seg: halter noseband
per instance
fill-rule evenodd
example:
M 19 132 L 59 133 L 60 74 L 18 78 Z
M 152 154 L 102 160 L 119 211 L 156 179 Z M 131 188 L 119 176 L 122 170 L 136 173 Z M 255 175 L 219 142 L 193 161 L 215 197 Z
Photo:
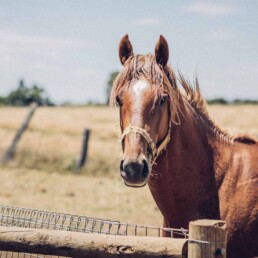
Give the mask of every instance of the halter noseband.
M 125 128 L 121 137 L 121 141 L 122 143 L 126 135 L 130 134 L 134 134 L 139 133 L 146 141 L 151 151 L 152 157 L 152 163 L 155 163 L 155 161 L 160 154 L 165 148 L 169 142 L 170 140 L 171 125 L 169 122 L 169 128 L 166 136 L 161 143 L 157 146 L 146 130 L 140 127 L 129 125 L 129 126 Z

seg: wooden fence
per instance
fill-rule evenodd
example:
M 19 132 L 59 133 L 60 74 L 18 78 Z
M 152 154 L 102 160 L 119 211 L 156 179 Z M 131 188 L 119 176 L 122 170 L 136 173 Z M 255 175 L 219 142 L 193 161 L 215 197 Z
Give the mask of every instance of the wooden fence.
M 19 252 L 72 257 L 111 258 L 120 257 L 124 258 L 131 257 L 139 258 L 146 257 L 168 257 L 172 258 L 176 257 L 189 258 L 226 258 L 226 237 L 225 222 L 216 220 L 200 220 L 189 223 L 189 238 L 187 239 L 152 237 L 130 236 L 105 235 L 105 234 L 73 232 L 58 230 L 12 227 L 0 226 L 0 250 L 4 251 Z

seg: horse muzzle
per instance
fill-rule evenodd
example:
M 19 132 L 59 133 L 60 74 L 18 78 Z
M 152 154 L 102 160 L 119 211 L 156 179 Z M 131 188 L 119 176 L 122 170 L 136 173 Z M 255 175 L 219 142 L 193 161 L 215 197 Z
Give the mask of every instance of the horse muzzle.
M 141 159 L 143 160 L 131 160 L 127 161 L 125 160 L 121 160 L 120 169 L 120 173 L 122 177 L 124 180 L 125 185 L 129 186 L 130 187 L 141 187 L 145 186 L 148 180 L 150 172 L 150 169 L 148 163 L 146 159 Z

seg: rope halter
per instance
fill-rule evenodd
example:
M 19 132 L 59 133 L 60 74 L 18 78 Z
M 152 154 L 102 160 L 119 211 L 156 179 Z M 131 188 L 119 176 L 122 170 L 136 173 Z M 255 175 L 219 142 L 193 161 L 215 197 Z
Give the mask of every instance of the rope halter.
M 152 164 L 156 162 L 155 161 L 160 154 L 166 147 L 170 140 L 170 138 L 171 126 L 169 122 L 169 128 L 166 136 L 161 143 L 157 146 L 146 130 L 140 127 L 136 126 L 128 125 L 130 126 L 126 127 L 122 134 L 121 138 L 121 142 L 123 142 L 126 135 L 131 134 L 140 134 L 146 141 L 150 150 L 151 150 L 152 158 Z

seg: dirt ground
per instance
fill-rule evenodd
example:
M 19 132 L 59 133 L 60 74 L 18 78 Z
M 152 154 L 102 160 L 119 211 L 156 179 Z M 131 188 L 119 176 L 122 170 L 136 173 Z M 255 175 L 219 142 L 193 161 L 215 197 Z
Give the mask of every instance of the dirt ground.
M 10 205 L 52 211 L 70 213 L 76 215 L 82 215 L 106 219 L 117 220 L 124 222 L 136 223 L 160 226 L 162 220 L 161 215 L 154 202 L 149 191 L 148 187 L 137 189 L 130 188 L 125 186 L 119 176 L 111 178 L 107 177 L 64 174 L 54 173 L 49 173 L 44 171 L 8 169 L 1 169 L 0 178 L 1 185 L 0 196 L 0 205 Z

